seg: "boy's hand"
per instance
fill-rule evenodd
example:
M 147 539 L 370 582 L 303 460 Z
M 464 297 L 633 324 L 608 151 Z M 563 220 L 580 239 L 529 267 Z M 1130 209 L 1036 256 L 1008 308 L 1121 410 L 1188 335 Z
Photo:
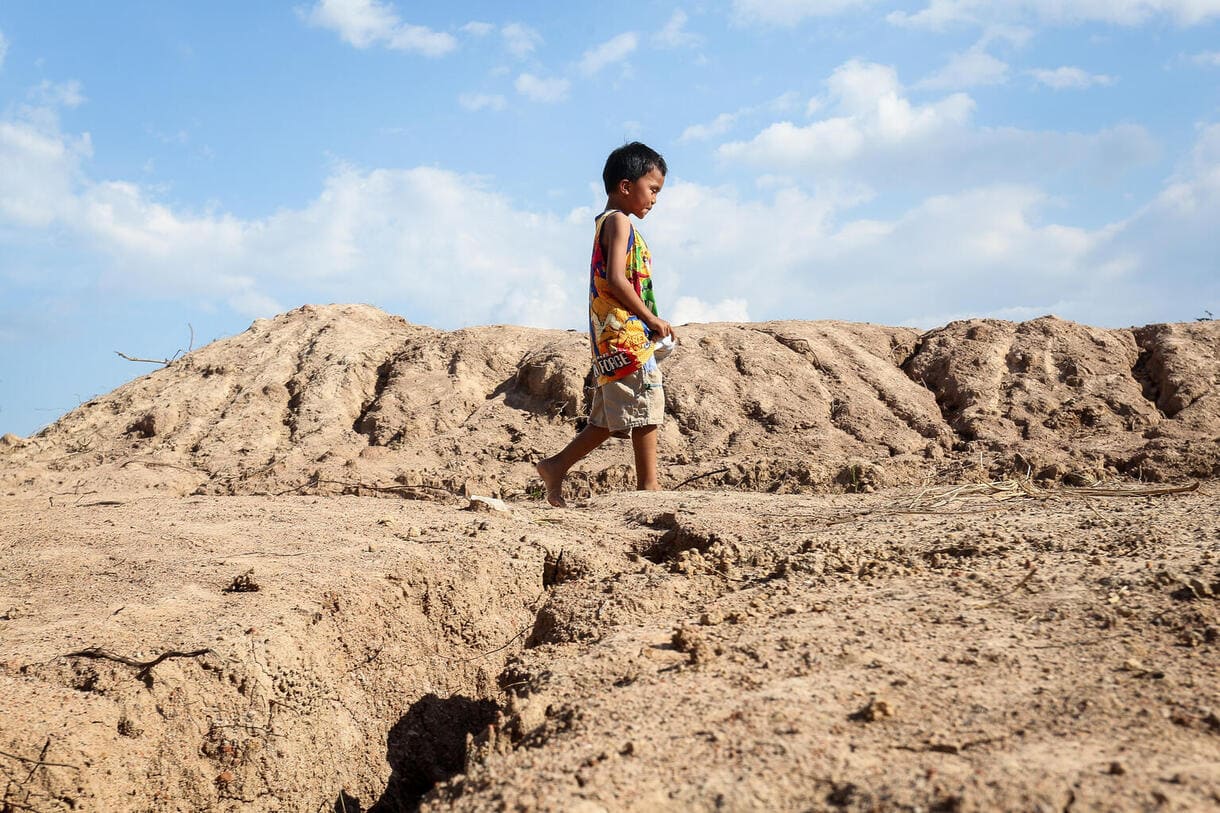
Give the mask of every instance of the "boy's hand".
M 672 336 L 676 341 L 676 336 L 669 322 L 663 319 L 654 316 L 647 324 L 651 334 L 650 338 L 654 340 L 662 339 L 668 336 Z

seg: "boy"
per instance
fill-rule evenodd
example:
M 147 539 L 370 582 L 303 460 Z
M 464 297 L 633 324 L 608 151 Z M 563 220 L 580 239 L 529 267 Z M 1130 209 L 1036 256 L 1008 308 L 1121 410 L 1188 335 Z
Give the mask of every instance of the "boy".
M 657 427 L 663 420 L 664 399 L 661 376 L 654 354 L 661 339 L 675 337 L 669 323 L 657 316 L 651 281 L 651 257 L 644 239 L 632 226 L 628 214 L 642 220 L 655 204 L 668 170 L 661 155 L 640 142 L 632 142 L 612 151 L 605 164 L 602 177 L 608 197 L 605 209 L 596 219 L 590 274 L 590 337 L 597 384 L 588 424 L 562 451 L 536 465 L 545 486 L 550 505 L 565 508 L 561 487 L 568 469 L 611 437 L 631 437 L 638 490 L 659 490 L 657 479 Z

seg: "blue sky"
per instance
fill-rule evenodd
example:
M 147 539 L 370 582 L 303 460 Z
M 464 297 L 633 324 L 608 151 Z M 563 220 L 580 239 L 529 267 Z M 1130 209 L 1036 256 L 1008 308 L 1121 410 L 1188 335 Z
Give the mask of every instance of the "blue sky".
M 113 353 L 162 358 L 188 346 L 240 332 L 252 321 L 310 302 L 367 302 L 437 328 L 501 323 L 580 328 L 584 320 L 591 218 L 605 203 L 598 179 L 605 153 L 625 140 L 641 138 L 665 154 L 671 170 L 657 207 L 642 226 L 653 250 L 661 313 L 675 321 L 830 318 L 929 327 L 972 315 L 1022 320 L 1048 313 L 1106 327 L 1194 319 L 1220 304 L 1220 0 L 754 0 L 531 4 L 322 0 L 193 3 L 3 1 L 0 5 L 0 432 L 32 433 L 79 403 L 149 370 Z

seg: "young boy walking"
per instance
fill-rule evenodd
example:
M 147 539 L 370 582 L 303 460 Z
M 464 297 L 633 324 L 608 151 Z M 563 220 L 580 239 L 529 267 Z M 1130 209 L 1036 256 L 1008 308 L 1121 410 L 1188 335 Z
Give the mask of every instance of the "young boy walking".
M 657 427 L 663 422 L 664 398 L 661 373 L 654 356 L 662 339 L 675 337 L 669 323 L 658 316 L 651 278 L 651 257 L 646 243 L 627 216 L 643 219 L 655 204 L 668 172 L 663 156 L 640 142 L 632 142 L 612 151 L 604 165 L 603 180 L 608 197 L 605 209 L 596 219 L 590 273 L 590 337 L 597 385 L 587 426 L 561 452 L 538 463 L 537 470 L 546 487 L 547 499 L 552 506 L 565 507 L 561 486 L 568 469 L 611 437 L 631 437 L 638 490 L 657 490 Z

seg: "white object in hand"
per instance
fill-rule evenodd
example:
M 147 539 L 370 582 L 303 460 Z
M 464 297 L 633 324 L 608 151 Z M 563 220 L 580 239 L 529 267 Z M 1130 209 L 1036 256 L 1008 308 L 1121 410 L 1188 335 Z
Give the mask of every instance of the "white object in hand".
M 654 357 L 657 361 L 661 361 L 673 351 L 676 345 L 672 335 L 667 335 L 659 341 L 655 342 Z

